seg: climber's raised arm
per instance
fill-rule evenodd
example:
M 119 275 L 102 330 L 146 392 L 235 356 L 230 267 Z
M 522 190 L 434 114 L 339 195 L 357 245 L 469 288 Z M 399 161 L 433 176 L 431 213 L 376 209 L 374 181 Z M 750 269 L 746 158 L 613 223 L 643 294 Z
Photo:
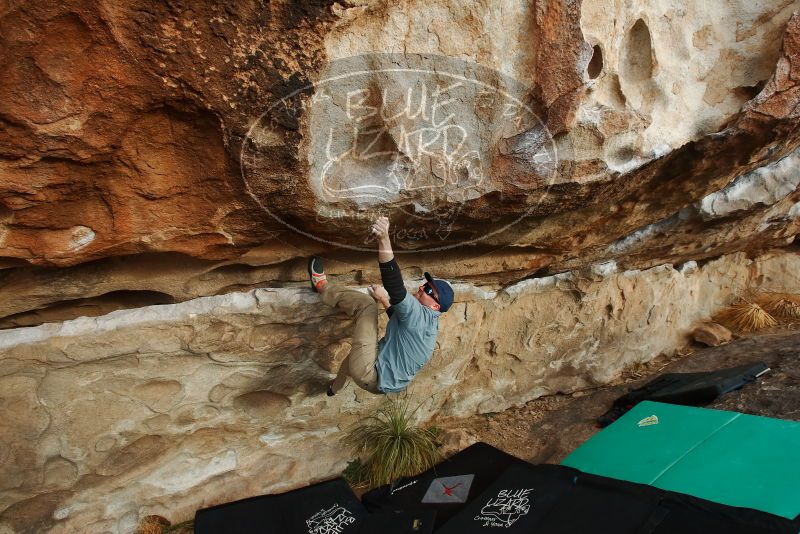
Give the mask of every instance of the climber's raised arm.
M 371 226 L 370 232 L 377 237 L 378 258 L 383 286 L 388 294 L 390 305 L 395 305 L 401 302 L 405 297 L 407 293 L 403 281 L 401 271 L 394 257 L 389 234 L 389 221 L 387 217 L 379 217 Z
M 380 217 L 371 225 L 370 232 L 376 239 L 378 247 L 378 259 L 379 263 L 386 263 L 390 261 L 394 258 L 389 232 L 390 223 L 388 217 Z

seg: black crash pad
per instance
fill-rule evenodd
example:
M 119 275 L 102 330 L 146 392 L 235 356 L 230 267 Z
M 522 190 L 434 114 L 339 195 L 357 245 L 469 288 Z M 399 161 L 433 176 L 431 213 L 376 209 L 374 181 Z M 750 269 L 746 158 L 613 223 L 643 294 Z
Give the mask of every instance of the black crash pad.
M 196 511 L 194 530 L 195 534 L 326 534 L 333 532 L 340 534 L 360 534 L 361 524 L 367 513 L 344 479 L 336 479 L 277 495 L 263 495 Z
M 543 534 L 686 534 L 797 534 L 797 525 L 791 521 L 768 513 L 718 504 L 698 498 L 663 490 L 650 486 L 583 473 L 572 468 L 554 465 L 517 465 L 510 467 L 491 485 L 438 530 L 436 534 L 487 534 L 492 532 Z
M 436 528 L 438 528 L 465 506 L 470 500 L 481 493 L 511 465 L 521 464 L 528 465 L 526 462 L 484 443 L 476 443 L 417 476 L 404 478 L 391 485 L 387 485 L 371 490 L 362 496 L 362 501 L 368 511 L 373 512 L 426 510 L 436 512 Z M 469 492 L 465 503 L 453 502 L 422 502 L 426 495 L 437 479 L 444 477 L 455 477 L 462 475 L 474 475 L 471 480 Z
M 721 395 L 740 388 L 749 383 L 755 381 L 758 376 L 769 369 L 762 361 L 737 367 L 708 372 L 688 373 L 668 373 L 660 376 L 640 387 L 632 390 L 615 400 L 610 410 L 598 418 L 598 423 L 602 428 L 609 425 L 641 401 L 651 401 L 689 406 L 704 406 L 714 401 Z
M 384 512 L 372 514 L 368 514 L 364 517 L 359 534 L 431 534 L 434 530 L 436 514 L 436 510 L 420 510 L 412 512 Z
M 194 534 L 432 534 L 435 521 L 435 511 L 409 511 L 369 514 L 343 479 L 336 479 L 277 495 L 267 495 L 255 497 L 200 510 L 195 514 Z

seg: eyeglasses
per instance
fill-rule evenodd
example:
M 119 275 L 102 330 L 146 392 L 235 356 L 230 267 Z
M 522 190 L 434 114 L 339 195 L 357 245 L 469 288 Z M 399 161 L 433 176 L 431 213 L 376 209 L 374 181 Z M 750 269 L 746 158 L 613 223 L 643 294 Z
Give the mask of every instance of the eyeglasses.
M 423 289 L 424 293 L 432 297 L 437 303 L 438 304 L 439 302 L 435 290 L 430 284 L 431 283 L 426 282 L 423 287 Z

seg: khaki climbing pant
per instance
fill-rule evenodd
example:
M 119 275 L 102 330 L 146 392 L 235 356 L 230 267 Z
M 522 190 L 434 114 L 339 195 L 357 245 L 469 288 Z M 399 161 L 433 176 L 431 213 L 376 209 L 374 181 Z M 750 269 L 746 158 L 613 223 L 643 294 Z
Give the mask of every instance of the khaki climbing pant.
M 360 388 L 379 395 L 377 373 L 375 367 L 377 356 L 377 341 L 378 329 L 377 324 L 378 310 L 375 301 L 368 295 L 355 290 L 342 288 L 329 282 L 320 294 L 320 298 L 324 304 L 341 310 L 354 318 L 354 327 L 351 350 L 341 365 L 337 375 L 331 386 L 334 393 L 338 392 L 345 384 L 349 375 Z

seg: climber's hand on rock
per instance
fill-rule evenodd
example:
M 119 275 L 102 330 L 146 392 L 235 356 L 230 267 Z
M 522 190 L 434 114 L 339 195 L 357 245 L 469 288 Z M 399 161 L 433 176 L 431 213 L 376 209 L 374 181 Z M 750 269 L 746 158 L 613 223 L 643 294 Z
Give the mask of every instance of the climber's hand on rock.
M 388 217 L 379 217 L 372 225 L 370 229 L 370 233 L 376 237 L 378 241 L 387 242 L 389 241 L 389 227 L 390 225 Z
M 388 293 L 383 286 L 377 284 L 373 284 L 368 286 L 367 290 L 370 296 L 377 302 L 382 304 L 386 307 L 388 307 L 389 299 Z
M 390 225 L 388 217 L 382 216 L 377 219 L 372 225 L 370 229 L 370 235 L 377 237 L 378 259 L 379 263 L 384 263 L 390 261 L 394 258 L 389 233 L 389 227 Z

